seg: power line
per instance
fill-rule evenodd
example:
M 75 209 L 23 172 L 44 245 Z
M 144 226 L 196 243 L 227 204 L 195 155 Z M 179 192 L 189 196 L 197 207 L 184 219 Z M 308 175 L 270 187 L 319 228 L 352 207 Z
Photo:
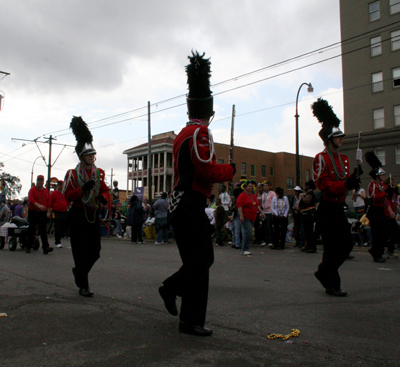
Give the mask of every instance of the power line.
M 397 25 L 400 21 L 396 21 L 387 25 L 382 26 L 373 30 L 369 31 L 350 37 L 346 40 L 340 41 L 334 43 L 320 48 L 277 63 L 234 77 L 212 85 L 212 88 L 234 81 L 235 82 L 240 79 L 280 66 L 320 53 L 323 51 L 339 47 L 341 44 L 352 43 L 364 38 L 372 33 L 376 33 L 387 28 Z M 147 108 L 147 106 L 143 106 L 135 109 L 87 123 L 90 125 L 118 117 Z M 152 107 L 181 98 L 186 96 L 186 94 L 182 94 L 177 96 L 173 97 L 151 104 Z M 267 80 L 270 78 L 265 78 L 258 81 L 244 85 L 244 86 L 234 88 L 214 94 L 217 95 L 231 91 L 263 81 Z M 142 117 L 148 115 L 147 114 L 122 120 L 119 122 L 123 122 Z M 52 132 L 52 134 L 68 130 L 69 129 L 65 129 Z M 164 110 L 152 112 L 155 113 L 165 111 L 165 108 Z M 109 126 L 108 124 L 100 126 L 102 127 Z M 326 59 L 320 62 L 328 61 L 330 59 Z M 315 63 L 308 65 L 311 66 L 315 65 Z M 173 107 L 183 106 L 182 104 Z M 296 71 L 300 69 L 295 69 L 292 71 Z M 283 75 L 282 73 L 277 76 Z M 342 56 L 339 55 L 335 57 Z M 113 125 L 114 123 L 109 124 Z
M 346 40 L 332 44 L 304 54 L 268 66 L 215 84 L 212 87 L 225 84 L 266 70 L 272 68 L 292 62 L 301 58 L 308 57 L 323 50 L 330 49 L 337 47 L 342 44 L 355 42 L 363 38 L 372 33 L 376 34 L 380 30 L 389 28 L 399 23 L 400 21 L 397 21 L 385 26 L 351 37 Z M 329 61 L 344 55 L 362 50 L 371 46 L 369 44 L 344 53 L 343 53 L 296 68 L 258 80 L 239 86 L 219 92 L 214 94 L 215 96 L 253 85 L 258 83 L 301 70 L 302 69 L 317 65 L 324 62 Z M 137 116 L 131 117 L 121 120 L 112 122 L 98 126 L 91 127 L 94 129 L 101 128 L 148 116 L 147 113 Z M 134 112 L 139 111 L 147 107 L 144 106 L 136 109 L 88 123 L 89 124 L 93 124 L 108 120 Z M 184 94 L 152 104 L 151 106 L 157 106 L 163 103 L 184 97 L 186 95 Z M 166 108 L 151 112 L 153 114 L 162 112 L 185 105 L 185 103 L 172 106 Z M 268 107 L 260 110 L 248 112 L 247 114 L 249 114 L 275 108 L 291 104 L 290 102 L 281 105 Z M 70 135 L 71 131 L 63 134 L 58 135 L 58 137 L 63 136 Z M 56 131 L 57 132 L 67 131 L 70 129 L 64 129 Z M 363 87 L 372 83 L 370 83 L 353 88 Z M 381 42 L 390 41 L 389 37 Z M 240 114 L 237 116 L 242 116 L 245 114 Z M 222 121 L 222 119 L 214 121 Z

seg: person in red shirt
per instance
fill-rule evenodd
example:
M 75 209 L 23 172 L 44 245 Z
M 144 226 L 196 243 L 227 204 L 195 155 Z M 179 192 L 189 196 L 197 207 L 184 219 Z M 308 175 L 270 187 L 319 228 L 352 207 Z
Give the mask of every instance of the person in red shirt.
M 209 269 L 213 263 L 214 259 L 210 222 L 205 212 L 206 202 L 212 190 L 214 183 L 225 182 L 231 180 L 235 172 L 235 164 L 216 164 L 212 135 L 208 127 L 211 118 L 214 114 L 213 107 L 213 98 L 209 89 L 210 62 L 201 55 L 192 52 L 193 56 L 189 57 L 190 63 L 186 68 L 188 76 L 189 94 L 187 98 L 189 121 L 176 138 L 173 145 L 175 185 L 169 203 L 169 221 L 173 226 L 176 241 L 183 264 L 179 270 L 163 282 L 159 292 L 169 313 L 176 316 L 178 312 L 176 305 L 176 296 L 182 297 L 181 308 L 179 318 L 179 332 L 199 336 L 211 336 L 213 331 L 204 327 L 207 307 L 209 282 Z
M 325 289 L 327 294 L 342 297 L 348 294 L 341 290 L 341 281 L 338 270 L 349 255 L 353 247 L 350 226 L 344 212 L 344 207 L 347 191 L 358 188 L 360 184 L 361 167 L 355 168 L 354 172 L 350 175 L 350 165 L 348 157 L 338 152 L 343 143 L 344 134 L 339 128 L 340 121 L 326 101 L 321 98 L 311 106 L 314 114 L 322 124 L 322 128 L 319 133 L 325 145 L 325 150 L 315 156 L 313 164 L 313 178 L 317 187 L 322 191 L 322 197 L 316 213 L 316 222 L 320 229 L 323 245 L 323 256 L 315 275 Z
M 48 207 L 49 197 L 49 192 L 44 186 L 44 175 L 38 175 L 37 178 L 36 185 L 31 188 L 28 195 L 28 201 L 29 211 L 28 218 L 29 224 L 27 244 L 25 250 L 26 253 L 30 253 L 36 233 L 37 228 L 39 229 L 39 233 L 41 237 L 43 254 L 47 254 L 53 251 L 53 248 L 49 246 L 47 235 L 47 230 L 46 226 L 47 222 L 47 217 L 46 215 Z
M 89 286 L 88 274 L 95 263 L 100 257 L 101 243 L 99 211 L 98 211 L 100 204 L 106 205 L 109 199 L 109 189 L 104 180 L 105 174 L 103 170 L 96 167 L 94 163 L 96 151 L 92 144 L 93 137 L 86 124 L 81 117 L 74 116 L 70 126 L 77 140 L 77 144 L 75 149 L 80 161 L 76 168 L 67 171 L 64 182 L 63 192 L 67 201 L 72 202 L 72 206 L 69 212 L 68 218 L 68 222 L 70 229 L 70 237 L 71 247 L 75 265 L 73 272 L 76 284 L 79 289 L 79 294 L 86 297 L 90 297 L 94 295 Z
M 264 221 L 265 216 L 257 199 L 256 195 L 253 194 L 253 190 L 256 182 L 248 180 L 241 186 L 245 189 L 239 196 L 237 200 L 236 205 L 239 215 L 242 228 L 242 242 L 241 246 L 242 254 L 246 256 L 251 254 L 249 247 L 252 235 L 254 223 L 257 218 L 257 212 Z
M 51 218 L 51 210 L 54 214 L 55 232 L 54 236 L 55 242 L 55 247 L 62 248 L 61 239 L 63 237 L 67 227 L 67 215 L 68 203 L 62 191 L 63 185 L 63 181 L 57 181 L 57 188 L 51 193 L 50 197 L 48 210 L 47 214 L 48 218 Z

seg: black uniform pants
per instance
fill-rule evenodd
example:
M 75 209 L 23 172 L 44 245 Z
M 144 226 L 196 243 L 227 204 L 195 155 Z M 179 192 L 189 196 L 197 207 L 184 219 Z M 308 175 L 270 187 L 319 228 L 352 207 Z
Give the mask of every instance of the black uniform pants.
M 42 249 L 45 249 L 49 247 L 46 224 L 47 224 L 47 211 L 39 212 L 30 209 L 28 216 L 29 221 L 28 238 L 26 249 L 29 250 L 32 248 L 33 243 L 36 233 L 37 228 L 39 229 L 39 233 L 41 237 Z
M 75 265 L 73 269 L 73 273 L 75 277 L 75 283 L 80 289 L 89 287 L 88 275 L 95 262 L 100 258 L 101 242 L 100 223 L 97 212 L 92 211 L 77 207 L 73 205 L 68 215 L 68 221 L 70 228 L 70 239 L 72 252 Z
M 67 225 L 67 212 L 63 212 L 55 211 L 54 212 L 55 233 L 54 236 L 55 240 L 55 244 L 59 244 L 61 243 L 61 239 L 64 235 L 66 231 Z
M 353 244 L 350 227 L 344 212 L 344 208 L 342 203 L 337 203 L 326 201 L 321 201 L 316 212 L 316 220 L 319 226 L 323 244 L 323 254 L 322 261 L 318 267 L 318 272 L 324 287 L 327 288 L 340 289 L 341 285 L 341 281 L 338 270 L 353 249 Z
M 370 205 L 367 216 L 370 222 L 371 231 L 373 244 L 369 251 L 373 258 L 381 258 L 384 252 L 384 248 L 386 244 L 388 238 L 387 229 L 387 219 L 384 212 L 384 208 L 372 205 Z
M 214 256 L 211 236 L 212 232 L 209 221 L 205 213 L 205 196 L 199 193 L 193 193 L 189 194 L 185 194 L 177 208 L 171 223 L 173 227 L 176 241 L 183 264 L 179 270 L 163 282 L 167 291 L 178 296 L 182 297 L 182 301 L 180 313 L 180 321 L 189 325 L 204 326 L 207 307 L 209 283 L 209 270 L 214 260 Z

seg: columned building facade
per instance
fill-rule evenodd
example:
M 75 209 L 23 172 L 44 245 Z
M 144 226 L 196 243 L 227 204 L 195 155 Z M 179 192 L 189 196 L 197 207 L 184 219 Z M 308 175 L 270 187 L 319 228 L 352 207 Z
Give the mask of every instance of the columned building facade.
M 173 158 L 172 147 L 176 135 L 172 132 L 154 135 L 151 140 L 152 174 L 152 196 L 153 198 L 163 192 L 170 192 L 173 188 L 174 177 L 173 166 Z M 127 155 L 127 193 L 128 197 L 132 195 L 136 187 L 145 187 L 145 196 L 147 196 L 149 191 L 148 185 L 149 181 L 148 162 L 148 144 L 146 143 L 122 152 Z
M 242 179 L 251 179 L 259 183 L 267 180 L 271 182 L 273 188 L 282 187 L 286 195 L 290 196 L 294 195 L 296 163 L 296 155 L 284 152 L 273 153 L 267 151 L 234 146 L 234 155 L 237 171 L 233 179 L 233 183 L 237 183 Z M 172 147 L 176 136 L 173 131 L 153 136 L 151 140 L 152 168 L 152 198 L 158 197 L 163 192 L 170 192 L 174 188 L 173 155 Z M 149 191 L 148 163 L 148 144 L 146 143 L 126 150 L 122 153 L 127 154 L 127 196 L 130 197 L 134 192 L 136 188 L 144 188 L 144 195 L 148 196 Z M 304 183 L 312 178 L 312 167 L 313 157 L 300 156 L 300 183 L 304 188 Z M 230 145 L 215 143 L 215 152 L 217 159 L 217 163 L 229 163 Z M 220 190 L 220 185 L 215 184 L 213 192 L 216 196 Z M 228 187 L 228 182 L 223 183 Z

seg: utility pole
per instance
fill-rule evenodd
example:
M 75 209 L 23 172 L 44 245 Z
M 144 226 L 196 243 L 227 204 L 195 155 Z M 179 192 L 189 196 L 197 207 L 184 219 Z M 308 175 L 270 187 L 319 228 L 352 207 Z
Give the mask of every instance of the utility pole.
M 113 186 L 113 168 L 111 168 L 111 180 L 110 187 L 112 190 Z
M 234 129 L 235 109 L 235 105 L 233 105 L 232 107 L 232 111 L 231 130 L 230 151 L 229 152 L 229 163 L 233 163 L 234 161 Z M 233 195 L 233 177 L 228 183 L 228 193 L 231 195 Z M 239 169 L 238 166 L 237 169 Z
M 151 117 L 150 108 L 150 101 L 148 101 L 148 185 L 149 189 L 148 200 L 151 205 L 152 197 L 152 164 L 151 145 L 151 124 L 150 115 Z
M 52 142 L 53 138 L 52 135 L 50 135 L 49 140 L 49 157 L 48 172 L 48 176 L 46 186 L 47 190 L 51 191 L 50 190 L 50 186 L 51 170 L 52 165 L 51 164 L 51 160 L 52 146 Z
M 48 174 L 46 187 L 49 191 L 50 187 L 51 169 L 53 167 L 63 151 L 66 147 L 75 147 L 75 146 L 64 144 L 52 143 L 54 142 L 52 141 L 57 139 L 51 136 L 47 138 L 46 137 L 42 137 L 49 140 L 43 141 L 39 141 L 38 138 L 31 140 L 24 139 L 12 138 L 13 141 L 21 141 L 34 142 L 36 145 L 43 159 L 48 170 Z M 48 143 L 49 145 L 49 159 L 47 164 L 46 159 L 39 147 L 38 143 Z M 51 163 L 52 155 L 52 145 L 59 145 L 63 146 L 63 148 L 53 163 Z

